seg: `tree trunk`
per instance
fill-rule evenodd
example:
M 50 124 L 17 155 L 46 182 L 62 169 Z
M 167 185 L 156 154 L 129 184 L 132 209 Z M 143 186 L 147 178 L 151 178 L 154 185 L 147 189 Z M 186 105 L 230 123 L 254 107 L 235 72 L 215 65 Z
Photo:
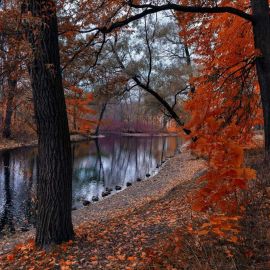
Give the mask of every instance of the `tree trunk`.
M 22 6 L 22 12 L 26 14 L 30 12 L 34 17 L 39 18 L 33 26 L 33 20 L 23 22 L 28 39 L 32 47 L 33 55 L 33 62 L 29 68 L 34 100 L 34 105 L 36 117 L 38 138 L 38 180 L 37 187 L 38 209 L 36 239 L 36 244 L 43 247 L 54 243 L 58 244 L 65 241 L 72 239 L 74 234 L 73 230 L 71 217 L 72 195 L 72 167 L 71 148 L 68 124 L 60 64 L 58 37 L 58 30 L 55 1 L 42 0 L 27 0 Z
M 269 7 L 268 0 L 251 0 L 251 4 L 254 18 L 253 27 L 254 36 L 255 44 L 255 48 L 260 50 L 261 55 L 258 56 L 256 60 L 256 64 L 258 79 L 260 87 L 262 103 L 264 119 L 265 139 L 265 143 L 266 159 L 269 163 L 270 159 L 270 24 Z
M 100 125 L 103 118 L 103 116 L 105 112 L 107 104 L 107 102 L 106 102 L 102 104 L 102 106 L 100 114 L 97 125 L 95 132 L 96 137 L 99 133 Z
M 13 111 L 13 104 L 15 93 L 17 82 L 16 80 L 8 79 L 8 90 L 6 107 L 5 114 L 3 129 L 3 137 L 6 138 L 10 138 L 11 136 L 11 123 Z
M 191 57 L 190 53 L 189 48 L 186 44 L 186 42 L 185 40 L 184 47 L 184 48 L 186 56 L 186 60 L 187 66 L 191 69 L 189 70 L 190 74 L 188 75 L 189 77 L 190 89 L 191 93 L 195 93 L 195 86 L 192 81 L 193 77 L 193 72 L 194 74 L 191 61 Z
M 137 84 L 137 85 L 155 97 L 166 109 L 170 115 L 176 122 L 180 127 L 185 125 L 184 124 L 184 123 L 179 117 L 172 107 L 168 104 L 166 100 L 164 99 L 156 92 L 148 86 L 147 86 L 140 81 L 137 76 L 135 76 L 132 78 Z M 182 129 L 188 136 L 191 132 L 190 130 L 183 127 Z

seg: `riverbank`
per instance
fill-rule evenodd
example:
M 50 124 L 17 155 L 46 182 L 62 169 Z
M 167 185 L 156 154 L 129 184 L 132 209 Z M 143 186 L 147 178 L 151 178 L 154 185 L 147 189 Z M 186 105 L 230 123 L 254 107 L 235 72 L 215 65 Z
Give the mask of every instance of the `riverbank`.
M 35 139 L 25 140 L 27 139 L 22 140 L 18 139 L 8 139 L 0 138 L 0 151 L 9 150 L 17 149 L 18 148 L 27 147 L 36 146 L 38 143 L 39 142 Z
M 189 152 L 184 152 L 168 160 L 161 168 L 158 174 L 144 181 L 134 183 L 132 186 L 120 192 L 101 201 L 79 210 L 73 211 L 73 221 L 75 225 L 80 224 L 83 222 L 96 221 L 105 221 L 114 217 L 123 215 L 132 210 L 133 211 L 153 201 L 158 200 L 163 197 L 174 188 L 178 185 L 185 182 L 191 182 L 196 172 L 204 168 L 204 163 L 202 160 L 198 160 L 191 156 Z
M 180 135 L 176 133 L 155 133 L 157 134 L 153 133 L 119 133 L 120 136 L 124 136 L 128 137 L 132 136 L 137 137 L 176 137 Z
M 38 144 L 38 140 L 36 139 L 32 139 L 28 140 L 26 139 L 22 140 L 18 139 L 4 139 L 2 138 L 0 142 L 0 151 L 17 149 L 19 148 L 37 146 Z M 103 135 L 97 136 L 89 136 L 79 135 L 75 134 L 77 135 L 71 135 L 70 138 L 71 142 L 80 142 L 89 140 L 94 139 L 101 138 L 105 137 Z
M 86 135 L 74 134 L 70 135 L 71 142 L 75 143 L 76 142 L 80 142 L 94 139 L 103 138 L 111 135 L 127 137 L 174 137 L 179 136 L 175 133 L 160 133 L 156 134 L 144 133 L 124 133 L 118 132 L 120 133 L 112 133 L 97 135 L 99 136 L 93 135 Z M 20 148 L 27 147 L 37 146 L 38 144 L 38 140 L 33 138 L 27 139 L 26 138 L 22 139 L 18 138 L 14 139 L 8 139 L 0 138 L 0 151 L 8 150 L 12 150 Z
M 193 176 L 197 171 L 202 169 L 204 165 L 202 161 L 194 159 L 187 151 L 168 160 L 161 168 L 158 174 L 145 181 L 137 182 L 132 186 L 118 193 L 99 202 L 90 205 L 90 206 L 74 211 L 73 212 L 73 222 L 77 231 L 83 224 L 87 224 L 96 223 L 94 224 L 102 223 L 121 216 L 126 215 L 150 204 L 154 201 L 156 201 L 163 197 L 179 184 L 187 182 L 191 184 Z M 0 253 L 5 253 L 11 249 L 15 244 L 20 242 L 24 239 L 27 239 L 33 237 L 35 231 L 31 231 L 26 233 L 20 233 L 6 239 L 2 239 L 0 246 Z M 184 197 L 187 194 L 183 194 Z

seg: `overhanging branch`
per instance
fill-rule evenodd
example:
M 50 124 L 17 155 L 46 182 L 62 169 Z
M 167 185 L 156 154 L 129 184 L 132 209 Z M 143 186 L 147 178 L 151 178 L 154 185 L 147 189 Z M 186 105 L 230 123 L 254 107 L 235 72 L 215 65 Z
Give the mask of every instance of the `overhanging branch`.
M 106 28 L 106 27 L 100 29 L 101 32 L 105 33 L 109 33 L 113 31 L 118 28 L 125 26 L 132 22 L 142 18 L 148 15 L 168 10 L 172 10 L 180 12 L 193 13 L 205 13 L 214 14 L 227 13 L 235 15 L 244 19 L 248 21 L 253 22 L 253 16 L 240 10 L 233 7 L 226 6 L 224 7 L 212 7 L 190 6 L 186 6 L 175 4 L 170 3 L 163 5 L 158 6 L 150 4 L 140 5 L 133 4 L 133 1 L 128 1 L 128 5 L 133 8 L 140 9 L 145 9 L 145 10 L 124 20 L 113 23 L 110 27 Z

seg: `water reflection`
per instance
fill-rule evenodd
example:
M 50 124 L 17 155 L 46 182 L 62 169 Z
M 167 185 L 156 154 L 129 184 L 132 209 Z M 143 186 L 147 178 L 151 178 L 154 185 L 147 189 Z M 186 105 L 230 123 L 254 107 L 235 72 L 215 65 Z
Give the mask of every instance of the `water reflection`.
M 115 186 L 119 186 L 125 188 L 127 184 L 135 181 L 139 178 L 145 179 L 148 173 L 152 175 L 156 173 L 158 168 L 166 158 L 174 155 L 179 143 L 179 139 L 175 137 L 107 137 L 102 139 L 78 143 L 72 145 L 73 164 L 73 206 L 76 208 L 82 207 L 82 202 L 86 200 L 91 201 L 94 196 L 102 200 L 102 192 L 109 189 L 113 190 L 111 194 L 116 192 Z M 0 232 L 11 233 L 18 229 L 23 231 L 35 224 L 35 203 L 36 199 L 35 195 L 37 166 L 37 148 L 25 148 L 0 153 Z
M 1 214 L 0 225 L 0 230 L 1 232 L 6 225 L 9 230 L 11 232 L 15 231 L 13 220 L 12 201 L 12 190 L 10 184 L 10 168 L 9 170 L 10 162 L 10 153 L 8 152 L 4 152 L 3 157 L 4 177 L 4 183 L 3 190 L 4 192 L 3 197 L 4 201 L 3 210 Z

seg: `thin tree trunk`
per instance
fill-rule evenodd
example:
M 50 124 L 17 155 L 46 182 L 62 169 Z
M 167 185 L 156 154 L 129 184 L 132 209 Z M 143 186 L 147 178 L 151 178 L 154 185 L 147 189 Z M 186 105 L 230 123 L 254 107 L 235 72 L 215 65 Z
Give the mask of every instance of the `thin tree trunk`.
M 189 48 L 186 43 L 186 42 L 185 40 L 184 48 L 186 56 L 186 60 L 187 66 L 191 69 L 189 70 L 190 74 L 187 76 L 189 76 L 190 88 L 191 93 L 195 93 L 195 86 L 192 82 L 193 76 L 193 70 L 191 61 L 191 57 L 190 53 Z
M 8 79 L 8 90 L 6 107 L 5 114 L 3 129 L 3 137 L 6 138 L 10 138 L 11 136 L 11 122 L 14 109 L 13 107 L 13 103 L 15 95 L 16 85 L 17 87 L 17 82 L 16 80 Z
M 37 189 L 38 209 L 36 239 L 36 244 L 43 247 L 54 243 L 57 244 L 72 239 L 74 235 L 71 217 L 72 195 L 72 165 L 71 148 L 68 124 L 60 64 L 58 37 L 58 30 L 55 1 L 37 0 L 26 0 L 22 6 L 22 13 L 32 13 L 33 16 L 39 18 L 41 22 L 37 21 L 37 25 L 30 24 L 26 21 L 24 24 L 27 36 L 33 51 L 33 62 L 29 68 L 34 100 L 34 105 L 36 117 L 38 138 L 38 178 Z
M 77 121 L 76 105 L 74 105 L 73 110 L 73 129 L 75 133 L 77 130 L 77 125 L 76 121 Z
M 99 134 L 100 126 L 102 120 L 106 109 L 107 104 L 106 102 L 102 104 L 102 106 L 100 114 L 97 125 L 95 133 L 96 136 Z
M 260 87 L 262 103 L 264 119 L 265 141 L 266 160 L 269 162 L 270 160 L 270 26 L 269 5 L 268 0 L 251 0 L 251 4 L 254 18 L 253 27 L 255 43 L 255 48 L 260 50 L 261 55 L 258 56 L 256 60 L 256 64 L 258 79 Z

